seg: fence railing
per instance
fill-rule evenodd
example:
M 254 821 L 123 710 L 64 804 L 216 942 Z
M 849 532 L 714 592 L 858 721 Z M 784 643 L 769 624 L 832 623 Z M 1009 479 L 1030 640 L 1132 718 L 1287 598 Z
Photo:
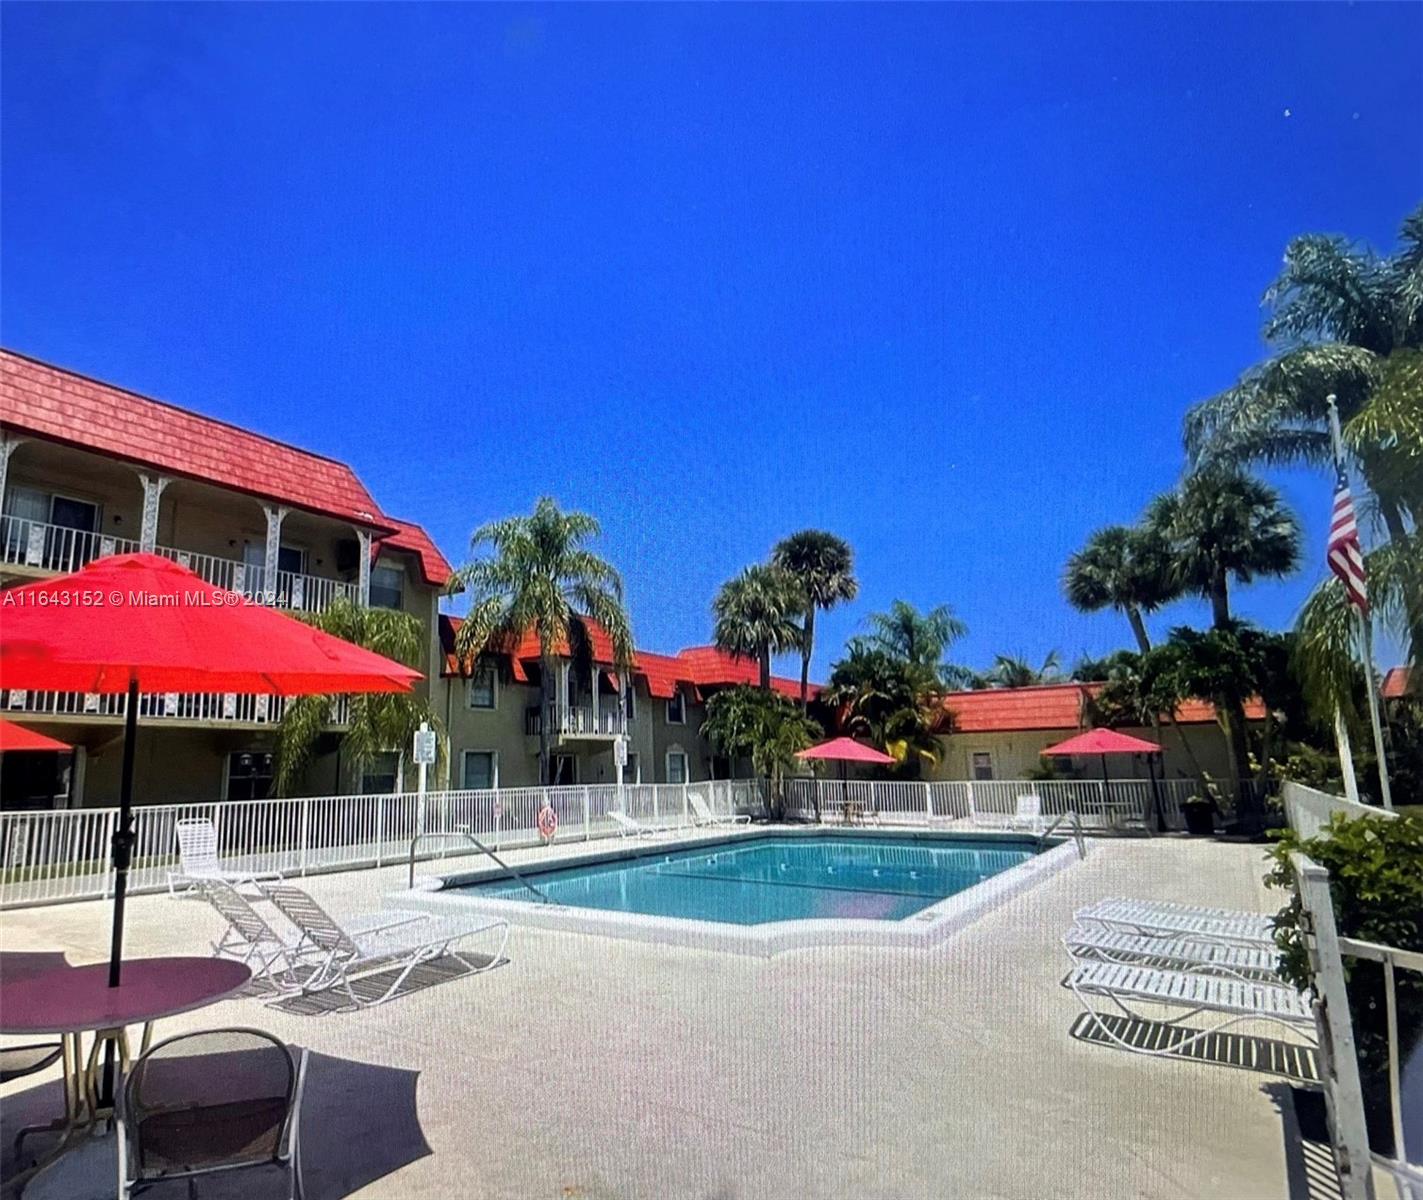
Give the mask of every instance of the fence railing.
M 181 693 L 142 693 L 139 698 L 139 713 L 141 721 L 230 722 L 245 724 L 272 725 L 282 721 L 286 700 L 277 695 Z M 16 712 L 42 716 L 124 718 L 126 698 L 123 694 L 105 694 L 12 690 L 0 691 L 0 712 Z M 349 697 L 332 697 L 328 721 L 331 726 L 342 726 L 349 722 Z
M 166 889 L 169 873 L 177 868 L 176 825 L 183 818 L 207 818 L 218 828 L 220 862 L 233 871 L 278 871 L 292 875 L 403 863 L 417 829 L 433 830 L 466 827 L 495 850 L 539 844 L 537 819 L 546 800 L 558 818 L 557 843 L 613 837 L 622 832 L 608 814 L 621 806 L 638 821 L 656 826 L 690 826 L 693 818 L 692 797 L 697 794 L 715 815 L 762 811 L 761 790 L 758 781 L 724 781 L 628 786 L 604 785 L 415 793 L 319 797 L 143 806 L 134 810 L 135 843 L 128 887 L 136 892 Z M 0 908 L 97 898 L 111 894 L 110 842 L 117 823 L 117 808 L 0 813 Z M 455 845 L 432 849 L 421 858 L 451 856 L 467 852 Z
M 337 598 L 356 599 L 359 590 L 354 583 L 299 572 L 277 571 L 269 582 L 263 567 L 204 553 L 157 545 L 153 552 L 185 565 L 213 586 L 255 597 L 278 607 L 321 613 Z M 103 556 L 139 551 L 139 541 L 61 526 L 8 514 L 0 518 L 0 563 L 70 573 Z
M 1085 828 L 1101 831 L 1154 828 L 1153 809 L 1159 802 L 1161 822 L 1167 830 L 1183 828 L 1182 803 L 1201 793 L 1192 780 L 1158 781 L 1154 788 L 1150 780 L 1075 781 L 1063 780 L 1034 781 L 1024 780 L 904 782 L 900 781 L 832 780 L 797 777 L 784 781 L 787 815 L 812 819 L 818 807 L 822 820 L 837 821 L 845 818 L 846 809 L 896 823 L 931 825 L 941 821 L 1010 818 L 1019 812 L 1019 800 L 1037 796 L 1038 810 L 1047 819 L 1075 811 Z

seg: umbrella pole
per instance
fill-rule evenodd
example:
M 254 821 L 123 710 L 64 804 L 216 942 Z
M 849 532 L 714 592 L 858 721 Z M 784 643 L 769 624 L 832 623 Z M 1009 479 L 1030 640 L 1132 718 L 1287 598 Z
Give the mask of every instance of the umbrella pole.
M 132 828 L 132 795 L 138 702 L 138 683 L 132 679 L 128 688 L 121 774 L 119 824 L 112 841 L 112 854 L 115 873 L 113 918 L 108 987 L 120 986 L 124 916 L 128 870 L 130 866 L 133 840 Z

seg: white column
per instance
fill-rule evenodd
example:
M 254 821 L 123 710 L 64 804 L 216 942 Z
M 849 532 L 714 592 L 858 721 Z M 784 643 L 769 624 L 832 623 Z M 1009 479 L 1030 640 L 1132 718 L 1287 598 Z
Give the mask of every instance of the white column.
M 143 489 L 143 502 L 139 542 L 141 552 L 152 553 L 156 547 L 160 501 L 162 493 L 171 481 L 168 477 L 140 472 L 139 476 Z
M 369 599 L 371 568 L 371 533 L 367 530 L 356 528 L 358 544 L 358 592 L 357 601 L 360 606 L 369 607 Z
M 0 431 L 0 510 L 3 510 L 3 501 L 6 489 L 6 482 L 9 459 L 15 450 L 24 439 Z
M 263 509 L 266 520 L 266 532 L 264 562 L 264 576 L 262 584 L 262 591 L 269 594 L 275 594 L 277 587 L 281 526 L 289 510 L 283 506 L 272 506 L 263 504 Z

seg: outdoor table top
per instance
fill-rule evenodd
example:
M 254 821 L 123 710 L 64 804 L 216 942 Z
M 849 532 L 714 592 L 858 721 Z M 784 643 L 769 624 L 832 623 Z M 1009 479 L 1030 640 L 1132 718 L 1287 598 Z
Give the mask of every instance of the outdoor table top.
M 176 956 L 124 960 L 119 988 L 108 988 L 108 963 L 77 967 L 63 966 L 8 980 L 0 979 L 0 1034 L 63 1034 L 145 1023 L 204 1007 L 238 991 L 251 977 L 250 967 L 234 961 L 208 957 Z

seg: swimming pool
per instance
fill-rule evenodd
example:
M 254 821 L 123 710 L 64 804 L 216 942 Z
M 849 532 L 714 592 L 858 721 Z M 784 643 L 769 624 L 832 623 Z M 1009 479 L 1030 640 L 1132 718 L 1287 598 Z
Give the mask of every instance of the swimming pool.
M 985 845 L 969 841 L 926 842 L 909 838 L 877 838 L 840 835 L 814 838 L 770 837 L 749 842 L 650 854 L 639 858 L 524 874 L 526 879 L 555 904 L 652 916 L 755 925 L 788 920 L 839 919 L 901 920 L 1034 857 L 1033 843 Z M 519 882 L 504 878 L 466 885 L 461 890 L 512 900 L 533 899 Z
M 518 867 L 537 895 L 492 865 L 422 880 L 415 887 L 386 897 L 394 908 L 427 910 L 441 916 L 477 915 L 502 918 L 515 925 L 762 956 L 793 949 L 841 945 L 926 947 L 1078 859 L 1078 848 L 1064 839 L 1038 839 L 1005 832 L 869 829 L 851 833 L 811 826 L 770 829 L 763 827 L 688 836 L 680 842 L 623 841 L 571 847 L 554 863 Z

